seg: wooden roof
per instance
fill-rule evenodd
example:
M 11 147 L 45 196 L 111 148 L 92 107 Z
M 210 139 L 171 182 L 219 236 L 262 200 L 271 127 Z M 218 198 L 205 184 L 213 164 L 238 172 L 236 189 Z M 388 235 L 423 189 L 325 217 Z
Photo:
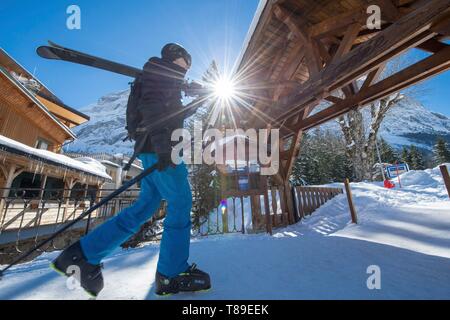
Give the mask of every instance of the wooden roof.
M 280 128 L 282 150 L 280 155 L 281 171 L 279 175 L 283 181 L 288 181 L 293 163 L 299 152 L 299 147 L 303 131 L 310 129 L 356 108 L 363 106 L 415 84 L 450 68 L 450 46 L 444 42 L 450 35 L 450 0 L 261 0 L 260 4 L 235 72 L 235 76 L 247 102 L 237 107 L 234 115 L 240 128 Z M 387 62 L 413 48 L 430 53 L 427 57 L 383 79 L 379 78 Z M 377 5 L 381 10 L 381 29 L 369 29 L 367 22 L 372 13 L 368 14 L 369 5 Z M 326 108 L 322 110 L 313 110 L 320 104 Z
M 356 79 L 376 69 L 388 60 L 410 48 L 416 47 L 431 53 L 435 53 L 449 46 L 441 41 L 448 33 L 449 11 L 450 1 L 442 0 L 272 0 L 263 0 L 263 9 L 256 18 L 256 25 L 239 65 L 237 73 L 246 89 L 251 90 L 252 104 L 261 119 L 253 119 L 255 114 L 242 114 L 241 118 L 250 122 L 258 127 L 264 127 L 269 123 L 278 127 L 289 119 L 300 115 L 306 106 L 311 108 L 343 87 L 349 96 L 351 88 L 346 86 Z M 381 30 L 369 30 L 366 22 L 368 17 L 367 8 L 374 3 L 381 8 L 382 26 Z M 308 97 L 300 96 L 309 86 Z M 298 103 L 300 108 L 293 109 L 292 105 Z M 310 87 L 314 79 L 315 91 Z M 357 55 L 350 54 L 358 50 Z M 330 78 L 324 77 L 328 74 Z
M 4 68 L 9 72 L 15 72 L 16 74 L 24 76 L 29 79 L 34 79 L 41 86 L 38 92 L 36 92 L 36 96 L 49 110 L 52 113 L 63 121 L 71 128 L 84 123 L 90 120 L 89 116 L 86 115 L 66 105 L 41 82 L 25 68 L 14 59 L 4 50 L 0 47 L 0 66 Z
M 0 66 L 0 77 L 2 88 L 2 94 L 0 97 L 4 103 L 6 103 L 17 108 L 17 112 L 22 113 L 33 121 L 39 127 L 44 131 L 48 133 L 61 143 L 67 140 L 75 139 L 76 137 L 71 130 L 51 113 L 45 105 L 40 101 L 26 88 L 18 81 L 6 70 Z M 37 108 L 28 108 L 31 106 L 35 106 Z M 23 101 L 27 101 L 27 103 L 21 102 Z

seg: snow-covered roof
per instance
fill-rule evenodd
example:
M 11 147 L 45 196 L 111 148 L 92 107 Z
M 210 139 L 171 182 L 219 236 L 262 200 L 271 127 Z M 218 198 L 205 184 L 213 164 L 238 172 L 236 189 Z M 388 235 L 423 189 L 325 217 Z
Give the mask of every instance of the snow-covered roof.
M 76 137 L 74 133 L 64 124 L 59 120 L 35 97 L 33 93 L 32 93 L 19 81 L 7 71 L 7 70 L 0 66 L 0 73 L 4 75 L 9 81 L 21 91 L 36 105 L 49 117 L 60 127 L 74 139 L 76 139 Z
M 47 99 L 56 104 L 88 120 L 89 120 L 89 117 L 81 112 L 70 107 L 61 101 L 43 82 L 38 79 L 35 73 L 31 73 L 22 65 L 15 59 L 4 49 L 0 47 L 0 56 L 7 59 L 11 63 L 8 63 L 8 69 L 12 69 L 16 71 L 16 73 L 20 74 L 24 73 L 33 80 L 37 82 L 40 87 L 38 94 L 42 97 Z
M 15 153 L 22 154 L 40 161 L 54 165 L 66 167 L 66 168 L 76 170 L 110 180 L 113 180 L 106 172 L 106 168 L 101 163 L 96 160 L 89 158 L 72 159 L 62 154 L 57 154 L 47 150 L 36 149 L 6 137 L 0 135 L 0 150 L 4 150 Z
M 101 160 L 100 162 L 105 165 L 114 166 L 112 167 L 120 168 L 120 165 L 111 161 L 107 160 Z
M 143 170 L 142 171 L 144 170 L 143 166 L 141 166 L 137 164 L 135 163 L 137 162 L 133 162 L 131 166 L 139 170 Z M 124 165 L 128 164 L 129 160 L 127 159 L 123 159 L 122 161 L 123 165 Z

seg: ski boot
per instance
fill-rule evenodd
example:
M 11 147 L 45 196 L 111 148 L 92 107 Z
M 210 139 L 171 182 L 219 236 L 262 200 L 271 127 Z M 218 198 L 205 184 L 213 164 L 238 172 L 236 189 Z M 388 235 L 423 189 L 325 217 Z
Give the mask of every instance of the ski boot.
M 68 269 L 75 266 L 80 269 L 79 279 L 81 286 L 88 294 L 94 298 L 96 298 L 104 286 L 103 278 L 101 269 L 103 268 L 103 264 L 97 265 L 93 265 L 88 263 L 84 255 L 79 241 L 78 241 L 62 252 L 50 265 L 55 271 L 68 277 L 73 276 L 73 271 Z
M 169 278 L 163 275 L 158 272 L 156 274 L 156 292 L 155 292 L 157 296 L 167 296 L 181 292 L 195 292 L 208 291 L 211 287 L 210 277 L 207 273 L 202 271 L 197 268 L 196 264 L 192 264 L 186 271 L 173 278 Z

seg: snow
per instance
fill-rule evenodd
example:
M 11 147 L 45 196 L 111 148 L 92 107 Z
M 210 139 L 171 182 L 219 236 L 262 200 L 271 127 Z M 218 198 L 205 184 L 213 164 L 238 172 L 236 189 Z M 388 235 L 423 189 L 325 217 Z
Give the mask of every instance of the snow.
M 433 169 L 429 169 L 422 171 L 417 171 L 413 170 L 405 173 L 400 176 L 401 182 L 403 186 L 410 187 L 420 186 L 430 188 L 435 188 L 443 184 L 443 178 L 439 167 Z M 448 168 L 450 172 L 450 164 L 445 164 Z M 395 182 L 395 179 L 392 180 Z
M 421 103 L 411 98 L 407 97 L 388 111 L 380 127 L 379 133 L 379 137 L 385 139 L 388 143 L 396 148 L 413 145 L 431 151 L 435 143 L 438 136 L 448 139 L 450 136 L 450 119 L 444 115 L 433 112 L 429 110 Z M 320 126 L 321 130 L 330 130 L 338 135 L 342 135 L 338 121 L 330 121 Z M 367 128 L 369 128 L 370 114 L 370 108 L 363 108 L 363 119 Z M 314 109 L 313 114 L 323 110 L 329 103 L 323 103 Z
M 211 274 L 213 289 L 207 293 L 175 295 L 169 299 L 450 299 L 450 202 L 443 183 L 436 169 L 410 172 L 402 175 L 404 182 L 403 188 L 386 189 L 379 183 L 355 183 L 351 185 L 359 222 L 358 226 L 351 224 L 346 195 L 339 195 L 321 207 L 311 216 L 292 226 L 276 230 L 272 237 L 265 234 L 248 235 L 232 234 L 192 239 L 191 260 Z M 150 244 L 143 247 L 127 251 L 119 250 L 105 261 L 105 288 L 98 299 L 154 299 L 154 275 L 156 268 L 159 248 L 159 244 Z M 44 254 L 32 262 L 15 267 L 0 283 L 0 299 L 86 299 L 86 295 L 79 289 L 71 291 L 66 286 L 66 280 L 48 269 L 48 264 L 58 253 Z M 375 265 L 381 269 L 381 290 L 369 290 L 367 286 L 368 268 Z M 330 184 L 335 187 L 342 184 Z
M 10 139 L 4 136 L 0 135 L 0 150 L 2 145 L 37 157 L 47 160 L 55 162 L 62 165 L 98 176 L 105 178 L 110 180 L 111 178 L 106 172 L 106 168 L 102 164 L 96 160 L 88 158 L 83 158 L 73 159 L 66 156 L 62 154 L 58 154 L 47 150 L 43 150 L 30 147 L 17 141 Z

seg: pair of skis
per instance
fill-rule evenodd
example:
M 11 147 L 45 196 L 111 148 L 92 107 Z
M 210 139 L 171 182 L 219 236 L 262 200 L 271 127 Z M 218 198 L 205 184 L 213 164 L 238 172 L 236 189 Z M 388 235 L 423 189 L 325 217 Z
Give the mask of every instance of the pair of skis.
M 36 51 L 39 56 L 46 59 L 65 61 L 99 69 L 119 74 L 133 78 L 136 78 L 145 71 L 141 69 L 137 68 L 98 57 L 59 45 L 51 41 L 48 41 L 49 45 L 38 47 Z M 165 115 L 163 119 L 155 121 L 154 126 L 161 125 L 169 121 L 174 117 L 186 119 L 193 115 L 206 99 L 208 95 L 206 89 L 194 88 L 192 90 L 199 93 L 199 97 L 187 105 L 175 114 L 169 116 Z
M 48 40 L 49 46 L 39 46 L 36 51 L 39 56 L 46 59 L 66 61 L 87 66 L 96 68 L 134 78 L 137 78 L 143 71 L 143 70 L 123 64 L 115 62 L 102 58 L 94 56 L 78 51 L 61 46 Z

